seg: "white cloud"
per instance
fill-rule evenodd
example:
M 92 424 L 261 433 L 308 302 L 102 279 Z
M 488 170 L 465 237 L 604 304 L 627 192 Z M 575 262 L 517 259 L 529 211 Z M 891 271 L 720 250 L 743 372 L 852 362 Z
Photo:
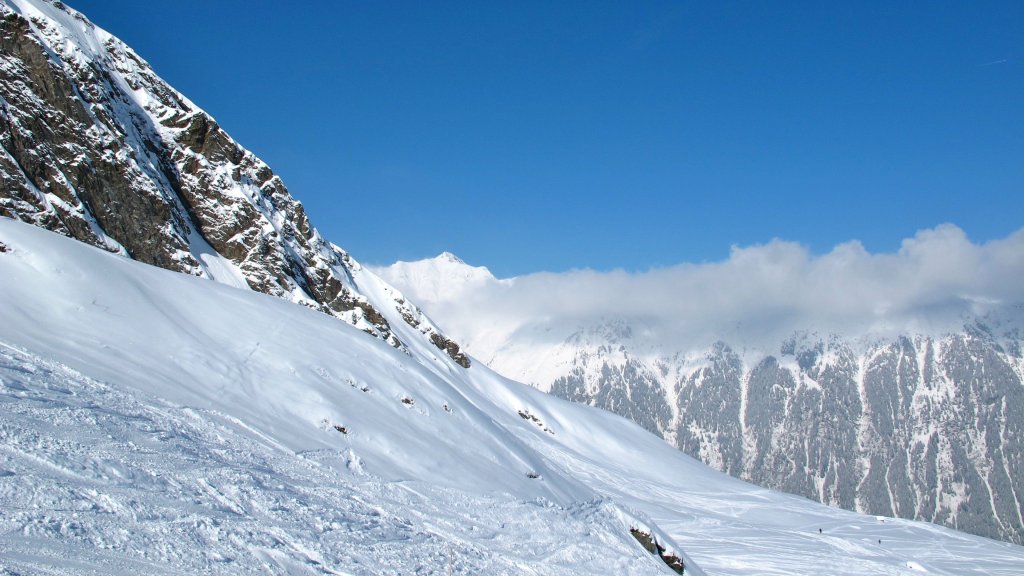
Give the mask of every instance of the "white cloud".
M 536 340 L 544 335 L 557 342 L 570 332 L 603 319 L 624 319 L 647 332 L 651 340 L 682 348 L 705 345 L 718 338 L 740 345 L 774 344 L 799 329 L 858 336 L 866 333 L 939 332 L 961 327 L 966 316 L 1024 302 L 1024 228 L 1004 239 L 981 244 L 972 243 L 960 228 L 948 224 L 922 231 L 904 241 L 897 253 L 869 253 L 858 240 L 847 242 L 822 255 L 813 255 L 801 244 L 776 239 L 761 245 L 732 248 L 728 260 L 703 264 L 682 264 L 640 273 L 581 271 L 531 274 L 508 281 L 480 281 L 463 291 L 442 288 L 432 295 L 417 294 L 415 285 L 398 285 L 414 300 L 425 300 L 427 312 L 457 338 L 465 340 L 476 354 L 492 353 L 518 332 Z M 457 298 L 444 298 L 445 293 L 458 294 Z

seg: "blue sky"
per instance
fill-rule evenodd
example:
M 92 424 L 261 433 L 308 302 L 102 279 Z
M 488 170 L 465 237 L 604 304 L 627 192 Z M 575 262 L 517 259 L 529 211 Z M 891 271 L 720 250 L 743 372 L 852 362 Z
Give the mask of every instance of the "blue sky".
M 950 221 L 979 243 L 1006 236 L 1024 224 L 1024 2 L 451 2 L 178 0 L 167 2 L 68 0 L 69 4 L 134 47 L 165 79 L 214 116 L 231 135 L 266 161 L 305 205 L 316 227 L 363 262 L 380 264 L 428 257 L 447 249 L 502 276 L 577 268 L 642 270 L 686 262 L 713 262 L 727 258 L 732 245 L 749 246 L 780 238 L 805 244 L 813 253 L 826 253 L 837 244 L 857 238 L 872 252 L 893 252 L 917 231 Z

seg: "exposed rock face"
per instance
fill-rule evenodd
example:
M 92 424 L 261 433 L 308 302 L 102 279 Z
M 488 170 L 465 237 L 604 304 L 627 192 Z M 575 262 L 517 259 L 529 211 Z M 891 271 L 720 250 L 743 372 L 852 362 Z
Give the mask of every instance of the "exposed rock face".
M 740 412 L 742 407 L 741 396 L 741 382 L 743 375 L 742 361 L 727 347 L 719 342 L 708 356 L 709 364 L 695 371 L 688 376 L 680 390 L 676 402 L 680 425 L 676 426 L 675 445 L 688 454 L 696 455 L 706 462 L 714 462 L 714 467 L 737 476 L 743 471 L 742 434 Z
M 779 353 L 746 363 L 726 344 L 717 342 L 698 360 L 682 357 L 643 359 L 628 354 L 630 342 L 619 339 L 605 345 L 581 345 L 565 376 L 555 381 L 551 392 L 568 399 L 601 407 L 630 418 L 711 466 L 757 484 L 798 494 L 832 505 L 866 513 L 930 521 L 984 536 L 1024 543 L 1024 384 L 1019 333 L 997 338 L 984 324 L 973 324 L 960 333 L 939 338 L 916 336 L 866 344 L 852 343 L 835 336 L 796 335 L 781 345 Z
M 369 297 L 360 283 L 380 283 L 342 250 L 323 239 L 309 221 L 303 209 L 267 165 L 232 140 L 213 119 L 158 78 L 147 63 L 125 45 L 62 4 L 5 0 L 0 6 L 0 215 L 16 218 L 156 266 L 250 288 L 257 291 L 301 303 L 344 320 L 398 348 L 405 347 L 392 323 L 411 318 L 430 342 L 466 367 L 470 363 L 457 344 L 440 334 L 420 311 L 397 296 L 382 302 Z
M 457 363 L 465 368 L 470 367 L 470 361 L 467 355 L 461 352 L 458 344 L 441 334 L 433 331 L 430 335 L 431 342 L 439 349 L 447 353 Z

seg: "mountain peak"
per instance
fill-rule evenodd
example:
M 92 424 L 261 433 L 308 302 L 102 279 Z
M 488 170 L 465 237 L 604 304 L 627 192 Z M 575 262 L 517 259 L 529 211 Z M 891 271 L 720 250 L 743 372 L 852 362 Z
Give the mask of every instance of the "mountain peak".
M 464 265 L 467 263 L 454 254 L 448 251 L 444 251 L 434 258 L 434 260 L 438 261 Z
M 150 66 L 123 43 L 58 2 L 0 0 L 0 165 L 0 215 L 24 221 L 145 263 L 282 298 L 334 316 L 406 352 L 424 343 L 444 351 L 457 363 L 468 366 L 468 360 L 452 340 L 444 337 L 422 312 L 320 235 L 310 222 L 303 207 L 265 163 L 236 142 L 208 115 L 156 75 Z
M 389 266 L 374 268 L 373 272 L 392 285 L 402 285 L 401 291 L 417 302 L 434 302 L 451 299 L 468 290 L 492 283 L 501 283 L 506 281 L 496 279 L 486 266 L 471 266 L 451 252 L 445 251 L 435 257 L 416 261 L 399 261 Z

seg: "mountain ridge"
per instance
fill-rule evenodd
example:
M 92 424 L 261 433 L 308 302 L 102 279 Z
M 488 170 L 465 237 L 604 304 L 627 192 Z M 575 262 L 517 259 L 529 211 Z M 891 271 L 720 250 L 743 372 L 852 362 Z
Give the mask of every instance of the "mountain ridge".
M 431 321 L 399 294 L 383 294 L 381 283 L 340 248 L 324 239 L 309 221 L 302 206 L 267 165 L 228 136 L 210 116 L 159 78 L 145 61 L 124 44 L 65 5 L 7 0 L 0 7 L 3 59 L 0 65 L 0 145 L 5 153 L 0 158 L 0 215 L 17 218 L 147 263 L 254 290 L 304 304 L 341 319 L 401 349 L 407 345 L 400 336 L 425 339 L 463 366 L 470 361 L 455 342 L 438 331 Z M 375 293 L 383 299 L 372 301 L 364 292 Z M 415 331 L 395 329 L 405 323 Z
M 960 315 L 960 329 L 949 330 L 945 325 L 927 332 L 864 332 L 857 335 L 797 328 L 773 343 L 734 347 L 728 338 L 709 338 L 701 345 L 660 338 L 666 321 L 614 312 L 614 305 L 598 317 L 562 315 L 553 307 L 530 298 L 562 300 L 565 289 L 546 278 L 489 279 L 457 286 L 463 276 L 449 269 L 442 274 L 444 288 L 422 301 L 431 315 L 466 344 L 471 353 L 502 374 L 573 401 L 599 407 L 629 418 L 688 454 L 721 471 L 755 483 L 864 513 L 922 519 L 1013 542 L 1024 542 L 1024 484 L 1024 418 L 1024 336 L 1021 304 L 989 305 L 982 315 Z M 376 270 L 415 298 L 430 282 L 435 263 L 426 261 L 416 273 L 415 264 L 405 263 L 402 275 L 387 267 Z M 597 290 L 576 276 L 564 283 L 584 293 Z M 551 289 L 519 288 L 530 281 Z

